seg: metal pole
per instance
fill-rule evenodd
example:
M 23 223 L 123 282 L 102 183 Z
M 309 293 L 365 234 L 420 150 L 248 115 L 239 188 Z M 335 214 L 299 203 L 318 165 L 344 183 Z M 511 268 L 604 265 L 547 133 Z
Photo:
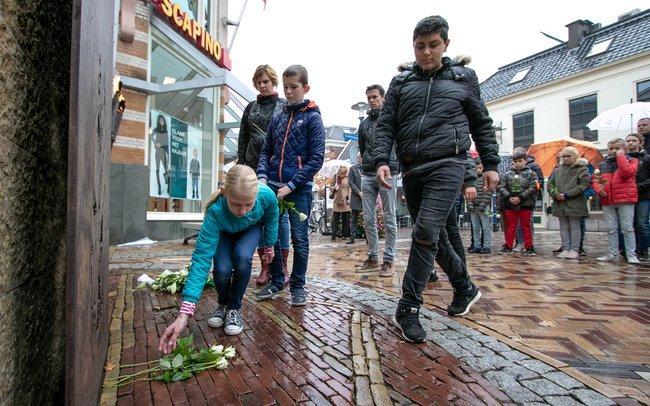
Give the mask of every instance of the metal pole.
M 247 3 L 248 0 L 244 0 L 244 4 L 243 4 L 237 24 L 235 28 L 235 31 L 228 47 L 229 54 L 230 53 L 231 53 L 235 38 L 242 20 Z

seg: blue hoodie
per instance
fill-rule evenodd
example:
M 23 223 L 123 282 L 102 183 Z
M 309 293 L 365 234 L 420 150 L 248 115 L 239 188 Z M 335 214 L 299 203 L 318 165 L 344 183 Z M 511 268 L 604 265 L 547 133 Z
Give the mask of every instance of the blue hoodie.
M 269 125 L 265 144 L 262 150 L 257 170 L 258 178 L 265 179 L 271 184 L 278 186 L 286 185 L 292 190 L 307 185 L 311 185 L 314 176 L 321 168 L 324 160 L 325 140 L 325 133 L 319 109 L 313 101 L 306 100 L 294 105 L 286 105 L 281 112 L 273 116 Z
M 221 196 L 207 209 L 192 257 L 191 266 L 182 294 L 182 300 L 196 304 L 199 300 L 208 277 L 208 273 L 217 249 L 221 232 L 234 233 L 240 232 L 255 224 L 262 222 L 264 227 L 263 246 L 273 246 L 277 240 L 278 230 L 279 209 L 276 194 L 267 186 L 260 182 L 256 200 L 252 210 L 240 218 L 233 215 L 228 208 L 225 196 Z

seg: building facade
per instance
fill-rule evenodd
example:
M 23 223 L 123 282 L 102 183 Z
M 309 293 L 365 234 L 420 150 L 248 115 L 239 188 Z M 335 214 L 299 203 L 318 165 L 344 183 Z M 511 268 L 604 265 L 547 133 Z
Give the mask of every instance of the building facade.
M 619 17 L 619 21 L 604 27 L 582 19 L 568 24 L 568 40 L 554 47 L 502 67 L 493 75 L 481 84 L 481 93 L 496 127 L 502 153 L 508 153 L 518 146 L 527 147 L 534 143 L 569 137 L 593 142 L 601 149 L 606 149 L 607 142 L 613 138 L 628 135 L 611 131 L 590 131 L 586 125 L 601 112 L 625 103 L 650 100 L 650 10 L 641 11 L 636 10 Z
M 115 19 L 115 73 L 122 82 L 122 92 L 126 105 L 111 155 L 111 177 L 110 228 L 111 244 L 135 240 L 148 236 L 153 240 L 183 237 L 182 222 L 187 221 L 201 221 L 205 203 L 218 186 L 225 155 L 231 148 L 232 140 L 225 140 L 230 129 L 238 127 L 241 113 L 254 94 L 229 72 L 231 64 L 227 49 L 228 23 L 227 18 L 228 0 L 116 0 Z

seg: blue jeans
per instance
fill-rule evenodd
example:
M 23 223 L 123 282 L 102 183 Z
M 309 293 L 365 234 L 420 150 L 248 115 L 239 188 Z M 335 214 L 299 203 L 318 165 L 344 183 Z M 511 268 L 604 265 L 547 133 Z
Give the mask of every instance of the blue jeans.
M 199 191 L 198 193 L 199 187 L 199 176 L 197 175 L 192 175 L 192 197 L 194 198 L 198 198 L 199 196 Z
M 216 254 L 213 260 L 214 266 L 213 275 L 218 295 L 218 303 L 230 309 L 240 310 L 242 299 L 250 278 L 252 265 L 252 258 L 258 243 L 261 232 L 261 224 L 255 224 L 240 232 L 234 233 L 221 232 Z
M 448 276 L 451 284 L 458 291 L 466 290 L 472 286 L 466 267 L 462 260 L 455 252 L 450 242 L 446 229 L 446 225 L 454 203 L 460 191 L 466 165 L 466 158 L 447 158 L 439 161 L 425 173 L 412 174 L 403 178 L 403 187 L 409 212 L 414 221 L 411 248 L 402 286 L 402 297 L 399 302 L 399 307 L 419 308 L 423 302 L 422 293 L 426 287 L 435 259 Z
M 308 220 L 300 221 L 299 215 L 292 211 L 289 214 L 290 235 L 293 247 L 293 264 L 290 279 L 290 287 L 291 291 L 304 289 L 306 272 L 307 272 L 309 250 L 308 227 Z M 285 201 L 293 202 L 298 212 L 308 215 L 311 211 L 312 201 L 311 185 L 302 187 L 298 188 L 285 197 Z M 271 282 L 281 291 L 284 287 L 284 275 L 282 267 L 281 242 L 279 238 L 275 245 L 275 255 L 273 261 L 270 266 Z M 269 186 L 276 194 L 278 188 L 270 183 Z M 282 224 L 282 217 L 277 220 Z
M 650 200 L 640 200 L 636 206 L 636 223 L 638 234 L 638 238 L 637 251 L 643 255 L 647 254 L 649 243 L 650 245 L 650 225 L 649 221 L 650 213 Z

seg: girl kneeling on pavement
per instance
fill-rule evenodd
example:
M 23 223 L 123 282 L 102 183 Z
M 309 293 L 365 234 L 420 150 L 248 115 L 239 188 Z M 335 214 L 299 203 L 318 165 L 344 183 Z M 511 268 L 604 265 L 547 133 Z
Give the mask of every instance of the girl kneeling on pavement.
M 161 338 L 159 349 L 165 353 L 169 353 L 175 348 L 177 338 L 187 325 L 189 318 L 193 316 L 196 304 L 200 297 L 207 279 L 211 262 L 214 263 L 213 275 L 218 295 L 218 306 L 208 321 L 208 326 L 216 328 L 225 325 L 225 334 L 236 335 L 243 331 L 243 322 L 240 313 L 243 296 L 250 279 L 253 256 L 260 240 L 260 235 L 263 229 L 263 250 L 262 260 L 266 263 L 270 263 L 274 256 L 274 245 L 277 239 L 279 211 L 277 197 L 268 186 L 258 181 L 254 169 L 237 163 L 226 175 L 224 186 L 214 194 L 207 206 L 203 222 L 192 257 L 191 267 L 182 294 L 182 302 L 177 319 L 165 331 Z

